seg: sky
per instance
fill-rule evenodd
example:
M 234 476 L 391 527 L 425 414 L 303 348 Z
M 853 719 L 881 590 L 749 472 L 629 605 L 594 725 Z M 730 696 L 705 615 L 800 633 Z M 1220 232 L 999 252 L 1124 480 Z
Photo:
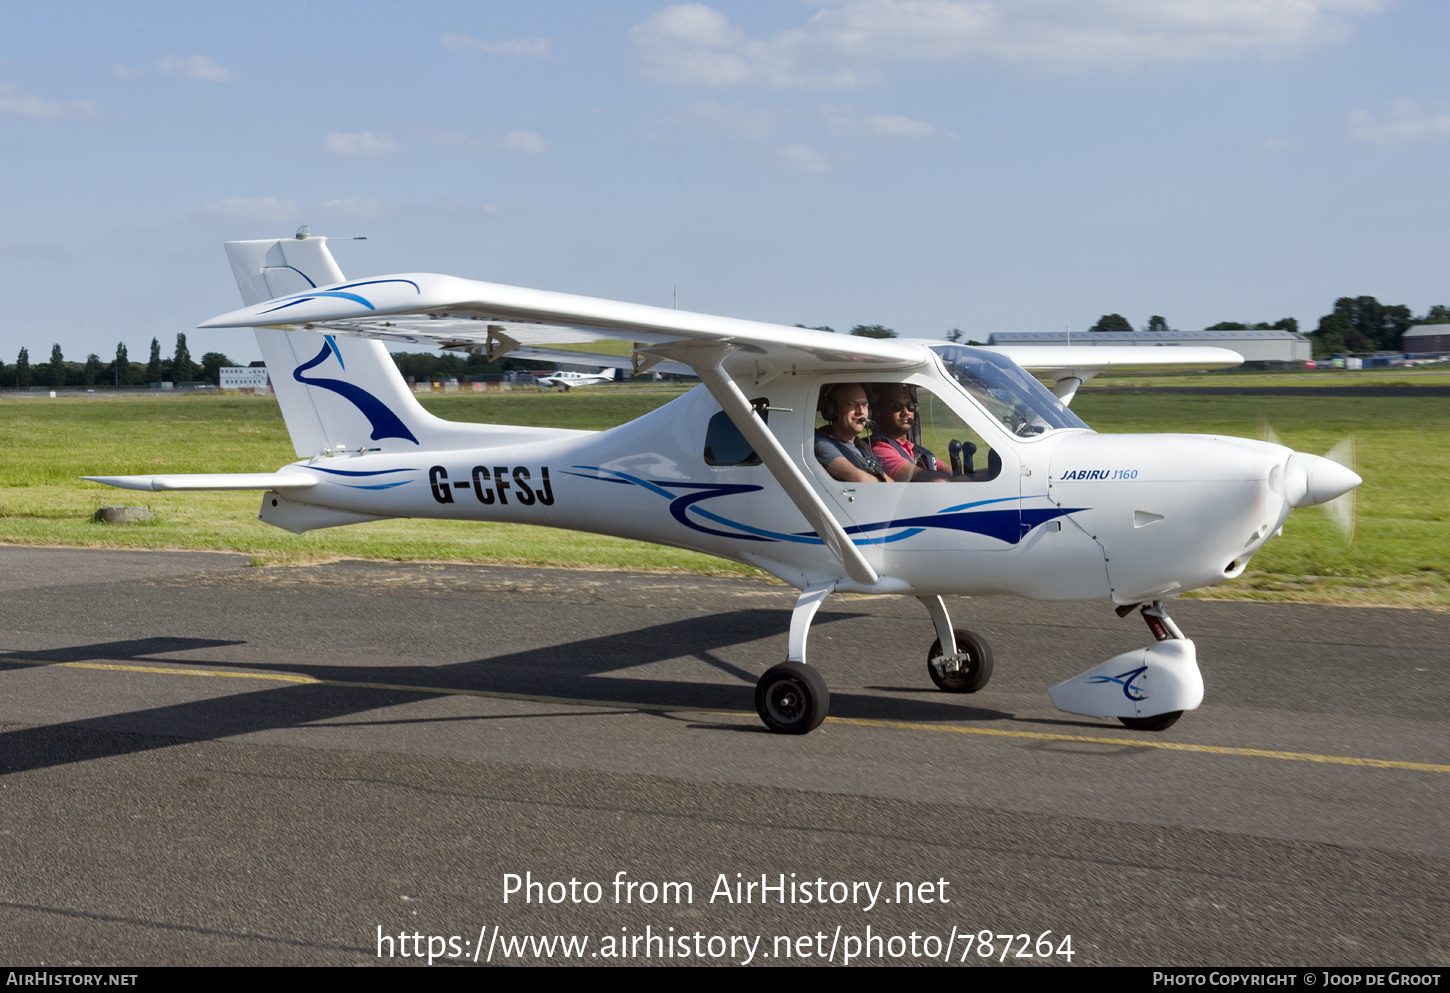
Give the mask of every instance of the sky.
M 216 350 L 244 363 L 259 356 L 248 332 L 194 331 L 196 323 L 241 305 L 220 244 L 225 240 L 289 236 L 301 225 L 337 239 L 333 252 L 349 278 L 418 270 L 670 307 L 716 314 L 806 326 L 883 324 L 909 336 L 939 337 L 953 327 L 980 341 L 995 331 L 1084 330 L 1108 312 L 1142 327 L 1155 314 L 1177 329 L 1294 317 L 1310 330 L 1339 296 L 1371 295 L 1419 313 L 1450 300 L 1445 272 L 1450 140 L 1450 5 L 1424 0 L 762 0 L 749 3 L 593 2 L 104 4 L 59 2 L 10 6 L 0 47 L 0 287 L 0 358 L 11 364 L 22 345 L 40 362 L 58 342 L 67 359 L 112 358 L 120 341 L 141 361 L 155 336 L 168 356 L 184 331 L 193 357 Z

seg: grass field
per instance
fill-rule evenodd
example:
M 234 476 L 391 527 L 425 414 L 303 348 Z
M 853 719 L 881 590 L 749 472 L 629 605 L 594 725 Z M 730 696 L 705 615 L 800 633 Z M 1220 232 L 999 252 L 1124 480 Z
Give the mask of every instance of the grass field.
M 1236 368 L 1206 372 L 1186 372 L 1145 375 L 1128 371 L 1108 372 L 1091 381 L 1090 387 L 1115 388 L 1146 386 L 1188 386 L 1301 388 L 1371 386 L 1450 386 L 1450 363 L 1440 362 L 1431 365 L 1416 367 L 1375 368 L 1359 370 L 1304 370 L 1267 372 L 1259 370 Z
M 295 459 L 279 411 L 272 398 L 200 396 L 0 399 L 0 541 L 42 545 L 233 550 L 251 554 L 259 565 L 345 557 L 471 561 L 740 573 L 747 568 L 685 551 L 603 537 L 513 525 L 391 521 L 291 535 L 256 520 L 260 493 L 136 493 L 81 482 L 77 476 L 164 472 L 269 471 Z M 1308 389 L 1303 397 L 1217 397 L 1110 394 L 1080 394 L 1073 408 L 1099 431 L 1191 432 L 1261 437 L 1268 423 L 1288 446 L 1321 455 L 1347 434 L 1356 438 L 1361 476 L 1357 539 L 1350 545 L 1317 509 L 1294 512 L 1282 538 L 1271 541 L 1242 578 L 1196 595 L 1450 608 L 1450 498 L 1444 490 L 1450 475 L 1450 405 L 1443 398 L 1317 397 Z M 676 397 L 679 391 L 611 388 L 562 394 L 516 393 L 425 397 L 422 402 L 437 415 L 454 420 L 602 429 L 638 416 Z M 156 513 L 155 523 L 116 527 L 91 522 L 95 509 L 108 503 L 147 506 Z

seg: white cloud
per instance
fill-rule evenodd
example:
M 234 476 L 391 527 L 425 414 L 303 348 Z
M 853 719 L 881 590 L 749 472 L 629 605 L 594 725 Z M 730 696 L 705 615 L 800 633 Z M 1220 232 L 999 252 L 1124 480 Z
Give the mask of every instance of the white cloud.
M 186 57 L 168 55 L 157 63 L 157 71 L 163 75 L 180 75 L 192 79 L 216 82 L 230 82 L 236 78 L 233 73 L 207 56 L 197 55 Z
M 694 104 L 686 108 L 677 116 L 677 121 L 682 124 L 702 127 L 738 138 L 749 140 L 760 140 L 771 132 L 779 115 L 771 111 L 747 107 L 741 104 L 723 104 L 713 101 Z
M 323 144 L 324 149 L 332 154 L 369 157 L 376 157 L 393 153 L 399 150 L 397 143 L 391 138 L 376 135 L 369 131 L 353 133 L 331 132 L 325 138 Z
M 23 92 L 13 83 L 0 83 L 0 113 L 46 119 L 97 119 L 101 116 L 95 104 L 86 100 L 77 100 L 64 103 L 50 100 Z
M 529 154 L 539 154 L 548 150 L 550 146 L 543 137 L 532 131 L 511 131 L 500 139 L 499 144 L 504 148 Z
M 319 205 L 317 211 L 323 215 L 354 219 L 371 219 L 379 216 L 386 211 L 381 201 L 369 198 L 332 199 Z
M 112 67 L 111 74 L 114 78 L 125 80 L 135 79 L 154 73 L 162 75 L 178 75 L 193 79 L 214 82 L 231 82 L 237 78 L 234 73 L 207 56 L 197 55 L 186 57 L 168 55 L 152 65 L 135 68 L 118 65 Z
M 202 208 L 206 213 L 227 219 L 250 220 L 287 221 L 296 220 L 299 212 L 298 204 L 292 200 L 283 200 L 275 197 L 247 198 L 238 197 L 225 199 L 206 205 Z
M 546 58 L 550 53 L 553 39 L 545 38 L 515 39 L 498 42 L 491 42 L 475 39 L 465 34 L 444 34 L 441 38 L 442 46 L 447 50 L 470 49 L 482 51 L 489 54 L 512 57 L 537 58 Z
M 1450 135 L 1450 114 L 1432 115 L 1423 111 L 1410 100 L 1402 98 L 1393 102 L 1390 118 L 1378 122 L 1369 111 L 1359 110 L 1348 114 L 1348 128 L 1350 136 L 1356 140 L 1377 144 L 1403 144 Z
M 834 172 L 834 166 L 826 154 L 810 146 L 802 144 L 789 144 L 779 150 L 778 159 L 780 165 L 784 170 L 819 174 Z
M 930 123 L 899 115 L 877 115 L 862 117 L 851 116 L 840 108 L 825 107 L 826 122 L 830 131 L 837 136 L 865 136 L 895 138 L 957 138 L 953 132 Z
M 676 85 L 717 86 L 745 83 L 808 88 L 839 88 L 879 83 L 883 65 L 895 61 L 947 60 L 980 57 L 1052 68 L 1122 67 L 1142 64 L 1258 55 L 1268 58 L 1347 38 L 1355 19 L 1387 9 L 1392 0 L 993 0 L 846 0 L 821 4 L 801 27 L 754 40 L 721 13 L 699 2 L 667 7 L 633 28 L 628 36 L 645 74 Z

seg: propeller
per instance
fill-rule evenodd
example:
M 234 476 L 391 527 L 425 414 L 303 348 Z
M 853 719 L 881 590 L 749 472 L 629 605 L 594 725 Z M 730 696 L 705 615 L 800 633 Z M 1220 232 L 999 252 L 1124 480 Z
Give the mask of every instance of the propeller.
M 1350 436 L 1341 440 L 1322 457 L 1294 452 L 1286 466 L 1286 483 L 1290 505 L 1297 507 L 1320 506 L 1346 541 L 1353 543 L 1357 532 L 1357 488 L 1361 480 L 1355 468 L 1357 462 L 1354 438 Z M 1272 444 L 1284 445 L 1266 419 L 1260 423 L 1264 440 Z
M 1346 540 L 1353 543 L 1357 533 L 1357 486 L 1334 499 L 1320 505 Z M 1355 473 L 1357 464 L 1355 443 L 1352 435 L 1338 442 L 1324 457 Z

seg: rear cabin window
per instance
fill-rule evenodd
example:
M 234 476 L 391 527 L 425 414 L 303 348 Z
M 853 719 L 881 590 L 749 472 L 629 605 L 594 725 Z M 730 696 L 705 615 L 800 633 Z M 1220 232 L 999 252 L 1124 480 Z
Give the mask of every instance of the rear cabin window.
M 708 424 L 703 454 L 705 464 L 712 466 L 749 466 L 760 465 L 762 461 L 725 412 L 722 411 L 712 416 Z M 763 423 L 768 420 L 767 400 L 762 397 L 751 401 L 752 406 L 757 410 Z

